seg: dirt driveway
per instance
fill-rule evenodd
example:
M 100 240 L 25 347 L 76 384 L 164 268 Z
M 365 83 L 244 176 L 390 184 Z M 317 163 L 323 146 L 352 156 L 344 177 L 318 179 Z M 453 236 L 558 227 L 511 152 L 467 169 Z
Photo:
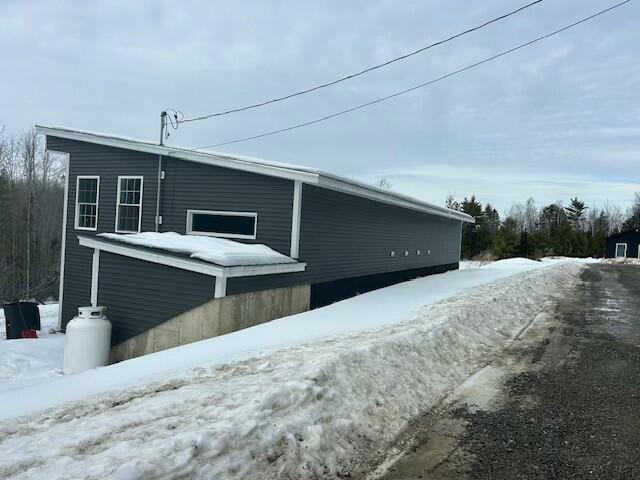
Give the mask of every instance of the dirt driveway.
M 475 375 L 438 408 L 418 419 L 398 442 L 398 448 L 367 478 L 389 480 L 412 479 L 640 479 L 640 267 L 629 265 L 594 265 L 584 271 L 581 283 L 571 296 L 560 299 L 554 311 L 540 317 L 511 347 L 501 359 Z

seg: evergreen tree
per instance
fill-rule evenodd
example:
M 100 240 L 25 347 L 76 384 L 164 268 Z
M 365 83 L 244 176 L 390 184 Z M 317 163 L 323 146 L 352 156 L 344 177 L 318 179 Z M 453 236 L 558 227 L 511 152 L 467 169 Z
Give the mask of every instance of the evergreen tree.
M 575 197 L 571 199 L 571 205 L 565 208 L 567 215 L 569 221 L 576 230 L 581 230 L 583 229 L 586 211 L 588 207 L 586 207 L 584 202 Z
M 519 243 L 519 237 L 517 231 L 518 226 L 516 220 L 511 217 L 507 217 L 499 229 L 494 242 L 493 253 L 499 258 L 508 258 L 516 255 Z
M 464 198 L 460 205 L 460 210 L 465 213 L 471 216 L 475 219 L 476 224 L 464 223 L 462 229 L 462 254 L 463 258 L 472 258 L 480 252 L 480 231 L 482 223 L 482 206 L 477 200 L 474 194 L 470 199 Z

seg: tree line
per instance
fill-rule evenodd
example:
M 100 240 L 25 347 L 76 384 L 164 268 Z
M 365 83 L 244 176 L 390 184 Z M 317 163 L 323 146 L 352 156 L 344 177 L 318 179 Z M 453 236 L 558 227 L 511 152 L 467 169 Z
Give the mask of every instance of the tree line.
M 501 219 L 496 209 L 489 203 L 483 204 L 473 195 L 460 201 L 449 195 L 445 203 L 447 207 L 469 214 L 474 218 L 476 224 L 463 224 L 461 257 L 466 259 L 479 258 L 505 258 L 520 256 L 537 259 L 546 256 L 601 257 L 605 255 L 605 240 L 609 235 L 629 229 L 640 227 L 640 193 L 636 193 L 633 205 L 625 212 L 618 206 L 607 203 L 602 207 L 589 207 L 579 198 L 571 198 L 568 205 L 558 202 L 538 207 L 534 199 L 530 198 L 524 203 L 514 204 Z
M 46 154 L 42 137 L 36 134 L 35 129 L 29 129 L 14 135 L 7 135 L 4 128 L 0 125 L 0 304 L 20 300 L 34 300 L 41 301 L 58 297 L 58 281 L 60 261 L 64 188 L 64 164 L 58 156 Z

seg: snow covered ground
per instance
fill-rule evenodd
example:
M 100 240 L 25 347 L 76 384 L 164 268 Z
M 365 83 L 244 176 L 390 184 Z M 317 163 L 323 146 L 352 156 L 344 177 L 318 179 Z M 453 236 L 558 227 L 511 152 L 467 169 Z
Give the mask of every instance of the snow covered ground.
M 57 329 L 58 317 L 58 304 L 52 304 L 39 306 L 41 321 L 41 328 L 37 339 L 28 339 L 6 340 L 4 311 L 0 307 L 0 395 L 6 391 L 21 388 L 62 376 L 62 368 L 64 341 L 64 334 L 49 334 L 50 329 Z
M 370 293 L 325 308 L 290 317 L 231 334 L 0 395 L 1 404 L 18 405 L 16 415 L 53 407 L 25 418 L 4 421 L 0 427 L 0 477 L 50 478 L 62 475 L 95 478 L 313 478 L 345 474 L 364 462 L 373 450 L 386 448 L 408 420 L 440 399 L 486 363 L 545 308 L 546 302 L 574 284 L 581 268 L 578 262 L 556 261 L 531 263 L 514 261 L 423 278 Z
M 0 395 L 0 404 L 6 402 L 14 405 L 13 409 L 0 409 L 0 419 L 27 414 L 64 403 L 114 390 L 131 387 L 204 365 L 212 365 L 242 360 L 256 356 L 263 356 L 285 347 L 328 337 L 387 326 L 406 320 L 422 307 L 442 300 L 474 287 L 529 270 L 545 267 L 546 263 L 518 258 L 494 262 L 481 268 L 450 272 L 421 278 L 368 293 L 319 309 L 280 319 L 226 335 L 141 357 L 107 367 L 46 382 L 51 377 L 41 376 L 42 384 Z M 62 369 L 62 357 L 58 355 L 60 362 L 57 368 Z M 563 263 L 564 259 L 550 263 Z

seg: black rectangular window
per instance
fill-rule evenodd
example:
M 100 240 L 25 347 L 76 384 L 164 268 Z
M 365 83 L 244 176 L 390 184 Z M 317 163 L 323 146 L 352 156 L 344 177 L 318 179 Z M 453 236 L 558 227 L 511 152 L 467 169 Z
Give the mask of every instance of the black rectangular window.
M 118 191 L 116 219 L 116 232 L 123 233 L 136 233 L 140 231 L 140 227 L 142 210 L 143 182 L 143 177 L 118 177 Z
M 78 176 L 77 180 L 75 220 L 75 228 L 82 230 L 97 230 L 97 219 L 99 192 L 99 177 L 95 176 Z
M 252 212 L 230 212 L 189 210 L 187 213 L 187 234 L 205 235 L 231 238 L 256 239 L 257 214 Z

